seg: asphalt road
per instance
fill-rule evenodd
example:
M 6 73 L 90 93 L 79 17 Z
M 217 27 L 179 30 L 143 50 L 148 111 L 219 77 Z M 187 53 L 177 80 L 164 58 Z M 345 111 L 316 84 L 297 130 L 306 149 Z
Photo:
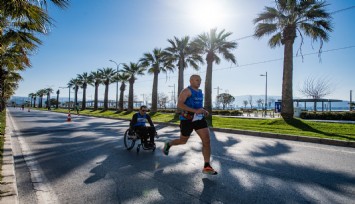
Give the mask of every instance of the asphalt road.
M 220 173 L 216 176 L 201 174 L 203 162 L 199 137 L 194 133 L 186 145 L 172 147 L 169 156 L 162 155 L 161 149 L 165 140 L 173 139 L 179 136 L 179 127 L 157 125 L 160 138 L 156 140 L 157 148 L 155 152 L 141 150 L 138 155 L 135 150 L 127 151 L 123 144 L 123 134 L 129 125 L 127 121 L 106 119 L 72 115 L 72 122 L 66 122 L 66 115 L 58 113 L 35 111 L 28 112 L 9 108 L 13 130 L 12 138 L 19 203 L 178 203 L 355 203 L 355 149 L 351 148 L 241 135 L 228 133 L 215 132 L 211 134 L 212 154 L 212 166 Z

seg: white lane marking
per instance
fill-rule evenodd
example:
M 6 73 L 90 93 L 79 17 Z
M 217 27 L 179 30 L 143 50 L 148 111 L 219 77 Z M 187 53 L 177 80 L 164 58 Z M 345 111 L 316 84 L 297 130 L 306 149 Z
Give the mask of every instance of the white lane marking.
M 32 183 L 36 192 L 36 193 L 38 204 L 55 204 L 59 203 L 58 199 L 52 188 L 50 186 L 47 179 L 44 174 L 36 160 L 35 156 L 30 155 L 34 155 L 31 151 L 29 147 L 22 136 L 20 131 L 14 122 L 11 116 L 10 119 L 14 130 L 15 130 L 16 134 L 14 131 L 12 135 L 16 135 L 18 139 L 22 153 L 23 156 L 30 173 Z

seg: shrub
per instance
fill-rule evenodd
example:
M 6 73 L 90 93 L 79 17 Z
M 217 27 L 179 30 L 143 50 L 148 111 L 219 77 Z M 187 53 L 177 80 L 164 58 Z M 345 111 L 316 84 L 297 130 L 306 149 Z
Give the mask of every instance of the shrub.
M 304 112 L 306 111 L 302 112 L 301 113 L 300 117 L 303 119 L 311 119 L 328 120 L 346 120 L 355 121 L 355 112 Z

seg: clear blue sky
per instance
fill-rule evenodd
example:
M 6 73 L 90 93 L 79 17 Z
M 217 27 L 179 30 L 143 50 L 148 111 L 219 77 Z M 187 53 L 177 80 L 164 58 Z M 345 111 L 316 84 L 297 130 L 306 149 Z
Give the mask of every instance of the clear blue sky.
M 15 96 L 25 96 L 40 89 L 51 87 L 55 91 L 60 87 L 66 86 L 69 80 L 84 72 L 95 71 L 100 68 L 110 67 L 116 68 L 115 64 L 109 61 L 111 59 L 119 63 L 137 62 L 145 52 L 150 52 L 155 48 L 165 48 L 169 46 L 167 39 L 188 35 L 192 38 L 215 27 L 219 30 L 224 29 L 232 34 L 228 40 L 237 40 L 238 48 L 233 51 L 238 61 L 238 66 L 222 60 L 220 65 L 214 65 L 212 88 L 220 87 L 220 93 L 228 92 L 234 96 L 247 95 L 263 95 L 265 91 L 265 78 L 259 75 L 268 72 L 268 95 L 280 96 L 282 80 L 282 60 L 277 60 L 283 58 L 283 47 L 272 49 L 267 46 L 268 36 L 259 40 L 251 37 L 239 39 L 253 34 L 255 26 L 252 21 L 267 5 L 274 6 L 274 0 L 255 0 L 251 1 L 239 0 L 218 0 L 213 1 L 201 0 L 104 0 L 72 0 L 69 7 L 65 10 L 61 10 L 50 5 L 48 9 L 49 14 L 55 21 L 56 26 L 51 28 L 50 34 L 41 38 L 43 43 L 31 58 L 32 66 L 21 74 L 25 80 L 21 82 Z M 317 54 L 307 55 L 318 51 L 319 43 L 306 39 L 302 48 L 304 58 L 298 57 L 294 58 L 294 97 L 305 97 L 298 91 L 307 77 L 322 77 L 328 79 L 334 87 L 333 92 L 327 98 L 349 100 L 349 90 L 355 90 L 355 46 L 354 31 L 355 7 L 333 14 L 333 30 L 329 42 L 323 45 L 323 53 L 320 61 Z M 152 75 L 140 76 L 134 85 L 136 97 L 141 100 L 143 95 L 148 96 L 152 91 Z M 170 97 L 173 90 L 171 86 L 175 85 L 177 90 L 177 70 L 173 73 L 161 74 L 159 80 L 159 93 L 163 92 Z M 332 12 L 354 6 L 355 0 L 329 0 L 328 10 Z M 200 73 L 203 81 L 201 88 L 204 89 L 204 84 L 206 65 L 202 65 L 198 72 L 188 68 L 185 72 L 185 86 L 187 86 L 189 76 L 193 73 Z M 116 84 L 111 84 L 109 92 L 109 98 L 115 100 Z M 87 100 L 93 99 L 94 88 L 89 86 L 87 90 Z M 104 94 L 104 85 L 99 87 L 99 98 L 102 99 Z M 68 97 L 68 89 L 62 89 L 60 97 Z M 300 42 L 299 37 L 294 46 L 295 54 Z M 217 89 L 213 89 L 213 99 L 217 93 Z M 83 96 L 79 95 L 80 101 Z

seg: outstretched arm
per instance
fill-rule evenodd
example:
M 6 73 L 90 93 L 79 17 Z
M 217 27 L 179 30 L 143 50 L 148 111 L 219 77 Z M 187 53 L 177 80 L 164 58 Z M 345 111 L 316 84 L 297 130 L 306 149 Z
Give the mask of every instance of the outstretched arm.
M 151 118 L 147 113 L 147 119 L 151 127 L 154 127 L 154 123 L 153 123 Z

